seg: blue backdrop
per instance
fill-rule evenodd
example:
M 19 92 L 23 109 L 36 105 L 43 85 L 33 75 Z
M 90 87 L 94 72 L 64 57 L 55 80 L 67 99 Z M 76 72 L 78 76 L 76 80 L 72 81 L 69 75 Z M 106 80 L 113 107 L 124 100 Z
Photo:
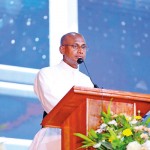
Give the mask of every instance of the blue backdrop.
M 150 1 L 126 0 L 123 1 L 113 0 L 111 2 L 108 0 L 98 1 L 100 0 L 91 0 L 87 1 L 81 0 L 79 2 L 79 30 L 85 37 L 89 46 L 89 50 L 87 54 L 86 64 L 93 79 L 95 83 L 104 88 L 129 91 L 145 93 L 150 93 L 150 58 L 150 49 L 149 51 L 150 43 L 150 5 Z M 86 73 L 84 66 L 82 65 L 80 69 Z

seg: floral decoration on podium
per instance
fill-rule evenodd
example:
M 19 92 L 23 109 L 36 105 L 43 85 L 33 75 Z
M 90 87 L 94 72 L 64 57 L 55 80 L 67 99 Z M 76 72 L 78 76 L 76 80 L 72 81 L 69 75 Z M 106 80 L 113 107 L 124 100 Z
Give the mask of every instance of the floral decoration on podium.
M 138 114 L 137 116 L 130 117 L 132 116 L 127 116 L 125 113 L 115 114 L 112 113 L 110 108 L 111 106 L 111 101 L 106 112 L 106 114 L 103 110 L 101 113 L 101 117 L 102 123 L 97 130 L 95 130 L 91 129 L 88 133 L 88 135 L 85 135 L 80 133 L 76 133 L 74 134 L 82 139 L 83 139 L 82 146 L 79 148 L 91 148 L 91 147 L 97 150 L 150 150 L 150 128 L 148 128 L 148 126 L 150 122 L 150 118 L 145 121 L 144 122 L 142 117 Z

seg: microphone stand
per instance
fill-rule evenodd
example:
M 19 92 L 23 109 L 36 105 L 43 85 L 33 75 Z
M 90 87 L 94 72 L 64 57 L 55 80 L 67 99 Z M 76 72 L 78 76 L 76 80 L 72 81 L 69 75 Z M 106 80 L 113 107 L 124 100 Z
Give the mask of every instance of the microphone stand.
M 100 88 L 95 84 L 94 83 L 87 68 L 85 63 L 83 59 L 81 58 L 80 57 L 77 61 L 78 64 L 81 64 L 83 61 L 83 63 L 85 67 L 89 77 L 94 86 L 94 88 Z

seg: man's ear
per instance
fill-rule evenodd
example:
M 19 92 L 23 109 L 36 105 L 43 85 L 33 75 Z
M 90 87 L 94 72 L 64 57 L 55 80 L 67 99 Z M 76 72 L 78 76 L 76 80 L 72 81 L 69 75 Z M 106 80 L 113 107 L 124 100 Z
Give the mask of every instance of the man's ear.
M 60 52 L 63 56 L 65 52 L 65 47 L 64 46 L 60 46 L 59 49 Z

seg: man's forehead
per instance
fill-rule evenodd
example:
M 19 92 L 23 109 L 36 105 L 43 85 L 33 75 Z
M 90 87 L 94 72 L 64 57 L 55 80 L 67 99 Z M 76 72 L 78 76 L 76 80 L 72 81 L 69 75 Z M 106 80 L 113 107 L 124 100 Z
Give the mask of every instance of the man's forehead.
M 65 42 L 70 41 L 75 41 L 73 42 L 77 41 L 75 42 L 81 42 L 79 41 L 85 42 L 84 38 L 80 35 L 73 35 L 72 34 L 68 35 L 65 39 Z

